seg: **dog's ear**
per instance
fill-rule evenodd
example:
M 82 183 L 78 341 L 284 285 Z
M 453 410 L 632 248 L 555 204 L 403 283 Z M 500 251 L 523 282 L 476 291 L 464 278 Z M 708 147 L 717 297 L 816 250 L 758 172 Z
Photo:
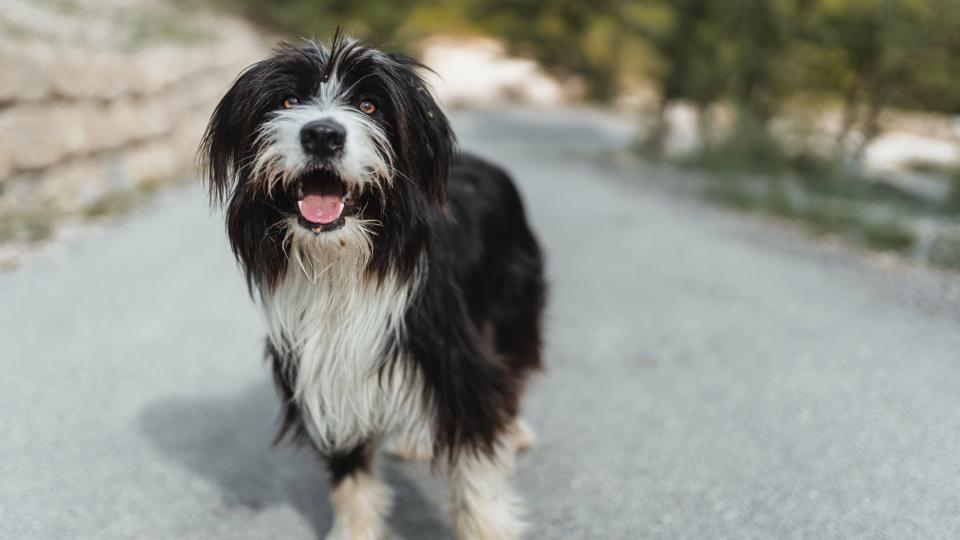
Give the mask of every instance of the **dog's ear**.
M 215 108 L 207 126 L 198 151 L 201 168 L 204 173 L 211 200 L 218 204 L 224 203 L 237 181 L 237 172 L 250 151 L 250 137 L 255 131 L 256 104 L 255 83 L 263 70 L 262 62 L 249 67 L 240 74 Z
M 433 96 L 429 86 L 418 71 L 428 67 L 405 55 L 392 53 L 387 56 L 395 63 L 399 73 L 398 82 L 402 88 L 397 105 L 397 122 L 401 147 L 400 158 L 403 162 L 404 173 L 417 181 L 429 199 L 439 204 L 445 204 L 447 178 L 456 148 L 456 141 L 448 120 Z

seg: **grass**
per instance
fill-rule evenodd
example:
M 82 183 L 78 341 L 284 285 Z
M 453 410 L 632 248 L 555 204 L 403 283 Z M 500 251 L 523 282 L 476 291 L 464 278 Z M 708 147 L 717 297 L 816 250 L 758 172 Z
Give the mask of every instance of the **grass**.
M 769 179 L 729 177 L 718 179 L 705 190 L 708 197 L 723 204 L 743 210 L 787 218 L 803 222 L 815 233 L 840 235 L 848 237 L 874 249 L 905 253 L 911 250 L 916 239 L 906 220 L 897 212 L 879 212 L 873 205 L 838 197 L 834 194 L 825 194 L 823 188 L 811 189 L 809 185 L 794 179 Z
M 154 194 L 162 188 L 177 183 L 177 179 L 163 179 L 157 178 L 144 181 L 130 188 L 109 191 L 90 204 L 83 208 L 82 215 L 88 219 L 99 219 L 114 216 L 124 215 L 139 207 L 152 198 Z
M 41 209 L 21 210 L 4 215 L 0 215 L 0 244 L 16 241 L 38 242 L 50 237 L 54 229 L 54 219 L 52 214 L 49 210 Z
M 941 179 L 949 185 L 949 194 L 945 203 L 945 210 L 955 214 L 960 213 L 960 163 L 946 164 L 939 162 L 935 162 L 924 160 L 918 160 L 906 163 L 906 168 L 914 172 Z
M 108 192 L 81 210 L 85 218 L 95 219 L 126 214 L 139 206 L 163 186 L 171 182 L 157 179 L 143 182 L 131 188 L 121 189 Z
M 133 187 L 109 191 L 88 205 L 73 213 L 56 212 L 52 209 L 41 205 L 29 208 L 19 208 L 14 211 L 0 214 L 0 244 L 17 242 L 34 243 L 48 239 L 65 217 L 79 218 L 88 222 L 125 215 L 138 208 L 150 200 L 161 188 L 181 182 L 181 178 L 154 179 L 142 182 Z
M 864 174 L 851 164 L 805 150 L 790 150 L 763 129 L 748 123 L 738 127 L 724 140 L 676 161 L 677 165 L 709 172 L 704 190 L 707 197 L 722 204 L 746 211 L 787 218 L 804 224 L 814 233 L 837 235 L 869 248 L 913 257 L 921 241 L 917 225 L 922 220 L 945 224 L 946 230 L 953 224 L 960 226 L 960 165 L 937 172 L 953 185 L 946 199 L 934 202 L 919 199 Z M 960 269 L 960 234 L 938 233 L 929 249 L 921 250 L 926 261 L 941 267 Z
M 960 216 L 960 164 L 951 169 L 946 177 L 948 182 L 950 183 L 950 194 L 946 202 L 946 210 L 952 214 Z
M 945 268 L 951 268 L 956 270 L 960 270 L 960 232 L 950 235 L 943 235 L 935 240 L 930 248 L 929 258 L 932 263 Z

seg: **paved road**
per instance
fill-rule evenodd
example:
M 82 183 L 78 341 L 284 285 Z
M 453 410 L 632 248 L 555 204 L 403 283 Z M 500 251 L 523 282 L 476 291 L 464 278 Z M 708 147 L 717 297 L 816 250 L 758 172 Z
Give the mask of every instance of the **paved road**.
M 627 125 L 601 115 L 506 111 L 461 114 L 456 118 L 464 145 L 498 157 L 516 173 L 550 257 L 549 372 L 535 383 L 526 414 L 540 434 L 541 445 L 522 459 L 517 479 L 529 502 L 534 539 L 728 538 L 960 538 L 960 280 L 921 270 L 885 270 L 832 247 L 648 187 L 637 174 L 606 169 L 576 156 L 625 141 Z M 268 447 L 278 409 L 259 353 L 262 330 L 225 243 L 219 218 L 208 214 L 199 189 L 191 187 L 165 194 L 157 204 L 116 226 L 90 231 L 0 278 L 0 539 L 61 538 L 239 539 L 313 538 L 325 531 L 329 521 L 324 475 L 308 451 Z M 445 487 L 425 467 L 386 462 L 383 473 L 400 495 L 390 523 L 403 539 L 449 538 Z M 650 170 L 640 177 L 669 174 Z

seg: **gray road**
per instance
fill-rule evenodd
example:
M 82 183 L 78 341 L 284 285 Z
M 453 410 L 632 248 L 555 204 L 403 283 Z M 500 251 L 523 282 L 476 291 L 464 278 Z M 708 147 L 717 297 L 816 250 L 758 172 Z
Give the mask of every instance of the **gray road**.
M 576 156 L 625 141 L 626 125 L 599 114 L 463 113 L 456 118 L 464 145 L 500 159 L 517 175 L 550 258 L 549 372 L 537 380 L 526 408 L 542 444 L 521 460 L 518 481 L 529 502 L 532 539 L 735 538 L 958 538 L 960 531 L 960 280 L 917 269 L 886 270 L 836 248 L 824 247 L 788 230 L 726 213 L 652 188 L 642 180 L 665 172 L 627 173 L 606 169 Z M 191 187 L 164 194 L 157 203 L 116 225 L 89 232 L 0 277 L 0 538 L 314 539 L 329 523 L 324 474 L 309 452 L 269 446 L 278 407 L 260 356 L 261 326 L 226 246 L 219 217 L 209 215 L 199 189 Z M 445 487 L 425 468 L 386 462 L 383 473 L 400 496 L 390 522 L 403 539 L 449 538 Z

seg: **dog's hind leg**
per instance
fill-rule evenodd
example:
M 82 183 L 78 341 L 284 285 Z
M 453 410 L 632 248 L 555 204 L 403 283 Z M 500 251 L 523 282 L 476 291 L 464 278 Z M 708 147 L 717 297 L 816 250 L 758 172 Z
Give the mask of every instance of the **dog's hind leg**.
M 385 520 L 390 511 L 392 503 L 390 489 L 375 477 L 373 467 L 373 445 L 367 444 L 348 452 L 336 455 L 329 459 L 328 466 L 330 472 L 332 491 L 331 500 L 334 512 L 333 525 L 326 537 L 327 540 L 379 540 L 385 537 Z
M 533 429 L 524 419 L 517 417 L 511 425 L 509 430 L 510 434 L 514 439 L 514 447 L 518 453 L 526 452 L 531 449 L 536 445 L 537 439 L 536 434 Z
M 515 540 L 521 538 L 525 525 L 522 519 L 522 502 L 510 483 L 515 451 L 512 441 L 507 441 L 492 457 L 481 452 L 473 453 L 465 452 L 457 457 L 452 469 L 453 515 L 458 540 Z

